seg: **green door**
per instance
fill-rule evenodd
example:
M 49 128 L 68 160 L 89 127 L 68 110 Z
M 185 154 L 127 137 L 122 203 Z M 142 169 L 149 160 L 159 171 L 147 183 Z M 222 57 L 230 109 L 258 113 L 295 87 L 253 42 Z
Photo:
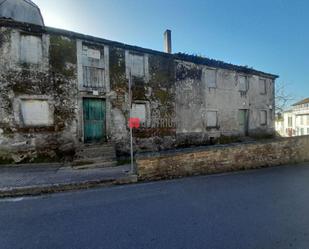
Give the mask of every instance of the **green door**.
M 240 109 L 238 113 L 238 118 L 240 130 L 243 135 L 247 136 L 248 134 L 248 111 L 245 109 Z
M 106 139 L 105 125 L 106 123 L 105 111 L 106 109 L 105 100 L 92 98 L 84 98 L 83 101 L 83 105 L 84 127 L 84 140 L 86 143 L 101 142 L 105 141 Z

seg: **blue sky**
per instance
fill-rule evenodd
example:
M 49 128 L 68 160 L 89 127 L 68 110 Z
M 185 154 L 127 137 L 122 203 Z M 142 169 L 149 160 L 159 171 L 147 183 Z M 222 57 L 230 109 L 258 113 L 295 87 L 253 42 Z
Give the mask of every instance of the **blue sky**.
M 295 101 L 309 96 L 309 14 L 309 1 L 305 0 L 207 0 L 32 0 L 40 7 L 47 26 L 57 27 L 130 44 L 157 50 L 163 50 L 163 31 L 168 28 L 172 30 L 173 52 L 181 52 L 192 53 L 241 65 L 247 65 L 256 69 L 280 75 L 277 81 L 285 84 L 287 91 L 295 96 Z

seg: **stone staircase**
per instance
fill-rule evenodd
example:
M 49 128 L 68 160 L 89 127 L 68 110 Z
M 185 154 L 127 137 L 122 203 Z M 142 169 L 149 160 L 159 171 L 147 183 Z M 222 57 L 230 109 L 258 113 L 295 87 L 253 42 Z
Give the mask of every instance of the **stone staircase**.
M 75 168 L 97 168 L 112 167 L 117 165 L 116 156 L 115 146 L 113 144 L 107 143 L 105 144 L 86 144 L 82 145 L 78 148 L 77 148 L 75 156 L 72 165 Z

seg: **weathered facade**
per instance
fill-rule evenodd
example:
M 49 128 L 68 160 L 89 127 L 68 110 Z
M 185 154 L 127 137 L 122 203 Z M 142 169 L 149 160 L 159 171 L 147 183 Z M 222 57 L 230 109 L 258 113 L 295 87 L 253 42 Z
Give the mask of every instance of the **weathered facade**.
M 129 149 L 129 134 L 128 121 L 130 111 L 128 89 L 128 80 L 132 77 L 132 116 L 140 118 L 143 126 L 134 130 L 134 143 L 137 151 L 154 151 L 200 144 L 206 144 L 219 138 L 252 135 L 265 135 L 274 133 L 274 82 L 277 76 L 252 69 L 205 58 L 180 54 L 169 54 L 61 30 L 3 19 L 0 22 L 0 162 L 19 162 L 58 159 L 74 154 L 77 147 L 85 143 L 115 143 L 118 154 L 127 153 Z

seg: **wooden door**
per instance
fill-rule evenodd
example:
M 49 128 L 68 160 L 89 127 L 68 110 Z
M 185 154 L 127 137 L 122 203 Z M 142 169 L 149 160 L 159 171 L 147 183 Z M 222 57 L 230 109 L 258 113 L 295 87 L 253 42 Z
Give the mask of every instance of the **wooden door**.
M 84 141 L 87 143 L 93 143 L 102 142 L 106 141 L 106 107 L 105 100 L 92 98 L 84 98 L 83 103 L 84 128 Z
M 248 135 L 248 110 L 244 109 L 240 109 L 238 112 L 238 118 L 240 130 L 243 135 L 246 136 Z

